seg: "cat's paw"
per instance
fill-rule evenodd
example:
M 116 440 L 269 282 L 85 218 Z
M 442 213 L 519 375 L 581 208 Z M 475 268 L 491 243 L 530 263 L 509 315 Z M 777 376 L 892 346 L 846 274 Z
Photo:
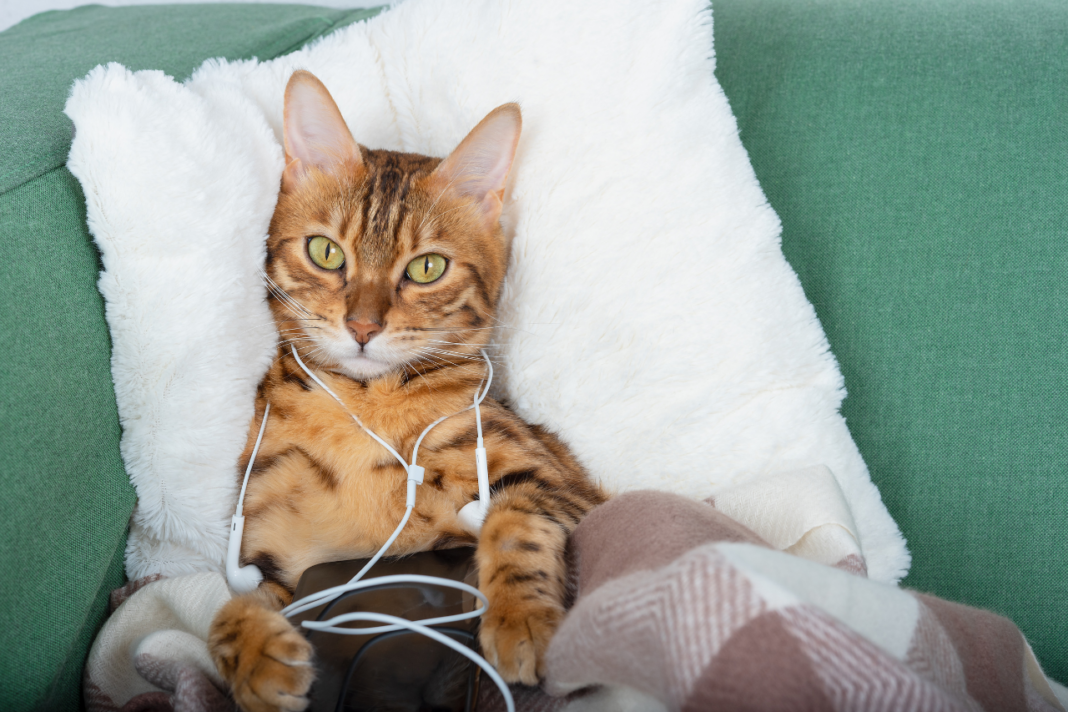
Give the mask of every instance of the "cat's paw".
M 311 645 L 281 614 L 238 596 L 227 603 L 214 618 L 209 635 L 209 650 L 222 677 L 230 684 L 234 700 L 243 712 L 300 712 L 308 706 L 307 694 L 314 677 Z
M 492 602 L 489 611 L 482 618 L 480 633 L 480 642 L 484 656 L 509 684 L 517 682 L 528 685 L 536 685 L 544 673 L 544 656 L 550 642 L 563 616 L 563 611 L 557 607 L 542 605 L 514 606 L 499 606 L 497 611 Z

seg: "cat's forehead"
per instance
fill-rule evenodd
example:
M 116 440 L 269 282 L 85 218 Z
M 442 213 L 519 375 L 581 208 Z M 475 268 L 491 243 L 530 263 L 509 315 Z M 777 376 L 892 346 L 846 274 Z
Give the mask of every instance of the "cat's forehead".
M 332 217 L 342 235 L 355 244 L 360 262 L 369 265 L 385 265 L 392 261 L 402 237 L 401 230 L 412 211 L 426 208 L 426 198 L 418 188 L 442 160 L 418 154 L 361 148 L 364 166 L 359 183 L 353 186 L 353 199 L 338 202 Z

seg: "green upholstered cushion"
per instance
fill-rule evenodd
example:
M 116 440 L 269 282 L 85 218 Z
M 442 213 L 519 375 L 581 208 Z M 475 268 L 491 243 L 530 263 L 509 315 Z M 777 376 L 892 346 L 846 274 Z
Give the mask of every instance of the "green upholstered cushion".
M 72 127 L 62 111 L 71 83 L 101 62 L 118 61 L 133 69 L 159 68 L 182 79 L 208 57 L 271 59 L 336 28 L 376 13 L 274 5 L 218 5 L 214 6 L 156 6 L 113 9 L 96 6 L 38 15 L 0 34 L 0 256 L 0 335 L 4 348 L 0 377 L 0 626 L 4 643 L 0 648 L 0 706 L 4 709 L 78 709 L 80 698 L 80 673 L 89 645 L 104 614 L 109 590 L 121 584 L 126 527 L 135 499 L 118 454 L 120 430 L 109 370 L 110 347 L 101 298 L 95 287 L 100 262 L 85 227 L 84 198 L 76 181 L 64 168 Z
M 800 276 L 843 369 L 849 394 L 843 412 L 887 504 L 907 538 L 915 560 L 905 585 L 1004 614 L 1019 624 L 1052 677 L 1068 681 L 1068 121 L 1068 5 L 1053 0 L 882 0 L 713 0 L 718 76 L 739 121 L 742 139 L 771 204 L 783 219 L 783 251 Z
M 53 681 L 68 662 L 79 667 L 87 648 L 73 649 L 86 627 L 93 629 L 102 609 L 94 604 L 102 587 L 121 585 L 121 573 L 108 565 L 124 551 L 125 531 L 134 498 L 118 453 L 119 427 L 109 373 L 109 344 L 101 300 L 95 286 L 98 257 L 85 232 L 83 198 L 76 180 L 64 169 L 55 169 L 0 196 L 0 329 L 5 346 L 0 381 L 0 533 L 3 548 L 0 557 L 0 625 L 6 642 L 0 649 L 0 698 L 8 709 L 29 709 L 53 689 Z M 65 699 L 77 701 L 77 686 L 66 691 Z

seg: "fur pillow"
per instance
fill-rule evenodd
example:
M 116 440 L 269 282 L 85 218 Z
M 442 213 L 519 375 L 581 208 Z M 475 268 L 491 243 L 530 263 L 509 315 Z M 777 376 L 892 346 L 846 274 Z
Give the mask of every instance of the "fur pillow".
M 293 69 L 309 68 L 331 89 L 357 141 L 368 146 L 444 155 L 492 108 L 509 100 L 522 103 L 525 127 L 506 202 L 505 223 L 515 245 L 497 335 L 501 391 L 524 417 L 557 430 L 596 476 L 614 490 L 654 487 L 704 499 L 730 486 L 817 464 L 830 466 L 853 513 L 871 578 L 894 582 L 906 573 L 909 556 L 838 411 L 844 392 L 842 378 L 815 314 L 779 247 L 780 225 L 756 181 L 725 97 L 713 75 L 711 14 L 705 0 L 410 0 L 369 21 L 346 28 L 308 48 L 270 62 L 209 62 L 181 85 L 160 73 L 100 66 L 75 85 L 66 109 L 78 128 L 68 164 L 85 188 L 90 228 L 100 247 L 105 268 L 100 281 L 114 342 L 113 371 L 124 430 L 122 455 L 139 495 L 126 561 L 130 576 L 220 568 L 237 485 L 236 461 L 246 438 L 255 388 L 273 355 L 273 335 L 258 274 L 282 166 L 280 137 L 283 88 Z

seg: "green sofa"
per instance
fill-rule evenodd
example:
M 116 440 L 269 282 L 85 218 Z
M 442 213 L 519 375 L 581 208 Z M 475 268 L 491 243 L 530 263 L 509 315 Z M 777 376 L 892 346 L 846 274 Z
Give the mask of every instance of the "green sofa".
M 1049 0 L 714 0 L 717 75 L 731 102 L 758 177 L 783 223 L 783 247 L 821 318 L 850 390 L 843 412 L 887 504 L 908 539 L 915 561 L 905 585 L 1005 614 L 1021 627 L 1052 678 L 1068 679 L 1068 289 L 1068 6 Z M 81 189 L 64 166 L 72 125 L 61 113 L 69 85 L 98 63 L 113 61 L 185 77 L 206 57 L 272 59 L 374 11 L 340 11 L 281 5 L 81 7 L 38 15 L 0 34 L 0 324 L 5 352 L 0 370 L 0 560 L 2 567 L 0 702 L 5 710 L 78 708 L 80 669 L 107 607 L 108 591 L 122 584 L 126 526 L 135 500 L 118 452 L 120 431 L 109 373 L 109 340 L 96 278 L 100 263 L 87 231 Z

